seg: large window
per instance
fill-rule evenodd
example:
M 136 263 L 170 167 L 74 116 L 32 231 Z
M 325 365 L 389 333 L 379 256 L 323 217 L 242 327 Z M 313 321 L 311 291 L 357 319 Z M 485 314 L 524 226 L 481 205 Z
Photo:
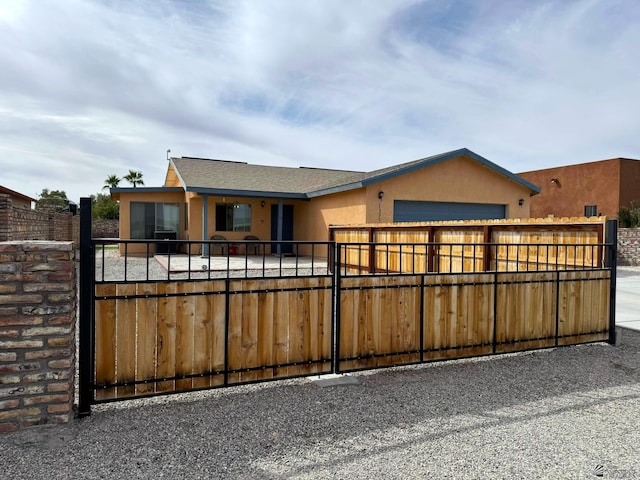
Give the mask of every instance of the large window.
M 173 203 L 137 202 L 131 202 L 130 235 L 130 239 L 155 239 L 155 232 L 166 231 L 176 232 L 176 239 L 180 228 L 180 211 L 179 204 Z
M 216 231 L 251 231 L 251 204 L 216 204 Z

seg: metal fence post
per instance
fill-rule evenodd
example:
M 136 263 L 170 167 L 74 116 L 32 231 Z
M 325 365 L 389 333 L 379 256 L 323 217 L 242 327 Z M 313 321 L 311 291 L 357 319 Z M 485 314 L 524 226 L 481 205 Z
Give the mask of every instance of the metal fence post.
M 333 246 L 334 253 L 333 257 L 334 279 L 334 290 L 333 294 L 334 310 L 334 315 L 332 319 L 332 329 L 331 336 L 333 344 L 332 349 L 332 373 L 339 374 L 340 364 L 340 350 L 339 346 L 340 338 L 340 295 L 341 285 L 340 276 L 341 278 L 340 266 L 341 244 L 335 243 Z
M 609 320 L 609 343 L 615 346 L 616 340 L 616 324 L 615 320 L 616 306 L 616 287 L 617 253 L 617 245 L 618 221 L 614 219 L 606 221 L 606 226 L 605 241 L 607 250 L 606 263 L 606 267 L 610 269 L 610 297 Z
M 80 199 L 80 250 L 79 295 L 79 368 L 79 394 L 78 417 L 82 418 L 90 415 L 93 393 L 92 389 L 93 379 L 93 350 L 94 328 L 92 314 L 93 310 L 92 306 L 94 283 L 94 265 L 95 261 L 92 243 L 91 220 L 91 199 L 86 197 Z

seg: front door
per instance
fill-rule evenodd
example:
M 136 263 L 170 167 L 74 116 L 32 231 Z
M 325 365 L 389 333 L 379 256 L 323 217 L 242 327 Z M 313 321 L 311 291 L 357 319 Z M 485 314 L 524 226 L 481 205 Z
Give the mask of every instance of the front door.
M 282 234 L 280 240 L 287 241 L 291 241 L 294 239 L 293 234 L 293 205 L 283 205 L 282 226 Z M 271 205 L 271 240 L 274 241 L 279 239 L 278 234 L 278 205 Z M 274 254 L 293 254 L 293 244 L 285 244 L 271 243 L 271 252 Z

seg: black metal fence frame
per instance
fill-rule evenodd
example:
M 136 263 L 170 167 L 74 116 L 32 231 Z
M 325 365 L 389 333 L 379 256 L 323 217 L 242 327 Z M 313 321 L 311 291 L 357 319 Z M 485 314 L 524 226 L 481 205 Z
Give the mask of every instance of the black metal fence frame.
M 96 279 L 96 247 L 112 243 L 158 243 L 190 245 L 194 244 L 203 245 L 202 241 L 145 240 L 91 239 L 91 199 L 82 198 L 81 203 L 80 236 L 80 253 L 79 352 L 79 394 L 78 417 L 90 415 L 92 404 L 97 403 L 93 397 L 96 389 L 217 375 L 224 374 L 224 383 L 219 386 L 203 388 L 217 388 L 228 385 L 228 375 L 263 369 L 263 367 L 229 370 L 227 352 L 225 352 L 225 370 L 215 371 L 196 374 L 144 380 L 104 386 L 94 384 L 95 352 L 95 327 L 94 323 L 96 295 L 95 285 L 99 283 L 114 283 L 103 279 Z M 225 335 L 228 343 L 229 309 L 229 297 L 235 293 L 259 293 L 259 291 L 243 292 L 235 292 L 230 289 L 230 283 L 234 280 L 268 278 L 279 278 L 328 277 L 332 279 L 331 285 L 323 288 L 333 289 L 331 309 L 331 358 L 321 359 L 314 363 L 331 363 L 331 369 L 321 373 L 338 373 L 346 371 L 340 369 L 340 362 L 348 359 L 340 359 L 340 306 L 341 278 L 354 275 L 346 271 L 347 266 L 341 264 L 341 252 L 347 248 L 353 248 L 354 244 L 330 242 L 281 242 L 307 247 L 311 245 L 312 253 L 319 244 L 327 249 L 327 256 L 324 260 L 327 269 L 325 274 L 319 274 L 313 272 L 300 274 L 296 264 L 293 275 L 283 275 L 282 266 L 277 276 L 256 274 L 249 276 L 249 270 L 245 268 L 245 276 L 219 278 L 208 275 L 199 280 L 225 280 L 225 292 L 205 292 L 205 294 L 224 294 L 226 298 L 226 316 Z M 594 248 L 601 248 L 605 256 L 602 264 L 596 268 L 577 268 L 577 265 L 558 265 L 556 280 L 560 282 L 559 275 L 561 271 L 594 270 L 609 270 L 611 283 L 610 296 L 609 329 L 609 343 L 615 344 L 615 306 L 617 221 L 608 221 L 606 239 L 604 244 L 593 245 Z M 189 272 L 186 279 L 172 278 L 168 268 L 168 275 L 166 279 L 149 279 L 148 274 L 146 279 L 127 279 L 125 269 L 125 277 L 116 283 L 130 282 L 197 281 Z M 421 308 L 421 329 L 420 333 L 421 349 L 414 352 L 393 353 L 393 355 L 411 354 L 420 353 L 420 362 L 424 361 L 424 353 L 430 351 L 422 349 L 424 333 Z M 446 272 L 420 272 L 421 280 L 415 287 L 421 287 L 420 301 L 424 303 L 425 276 L 441 274 Z M 498 272 L 490 270 L 487 275 L 492 277 L 491 283 L 496 287 L 499 283 L 498 278 L 500 274 L 513 274 L 519 271 Z M 230 241 L 211 241 L 206 243 L 226 245 L 227 263 L 230 256 L 230 243 L 237 244 L 244 242 Z M 370 273 L 365 275 L 417 275 L 413 272 L 396 272 L 386 271 Z M 262 248 L 262 255 L 266 255 L 266 246 L 275 243 L 248 241 L 249 246 L 260 244 Z M 301 365 L 309 362 L 268 366 L 275 368 Z M 475 248 L 497 248 L 497 244 L 481 244 Z M 462 271 L 451 275 L 474 273 L 481 273 L 477 271 Z M 261 382 L 270 380 L 270 378 L 234 384 Z M 527 269 L 518 272 L 527 273 L 544 270 Z M 496 352 L 495 327 L 494 329 L 493 351 Z M 471 246 L 467 244 L 445 244 L 451 246 Z M 552 244 L 541 244 L 548 247 L 559 247 Z M 401 244 L 387 244 L 387 251 L 392 246 Z M 573 247 L 585 247 L 585 244 L 577 244 Z M 407 248 L 407 244 L 403 244 L 399 249 Z M 513 247 L 525 245 L 508 244 Z M 415 244 L 424 248 L 426 244 Z M 376 244 L 362 244 L 370 247 Z M 153 257 L 147 256 L 147 263 Z M 319 375 L 315 373 L 301 376 Z M 187 246 L 187 252 L 193 247 Z M 558 339 L 556 326 L 556 344 Z M 542 339 L 526 339 L 529 341 Z M 463 346 L 469 348 L 474 346 Z

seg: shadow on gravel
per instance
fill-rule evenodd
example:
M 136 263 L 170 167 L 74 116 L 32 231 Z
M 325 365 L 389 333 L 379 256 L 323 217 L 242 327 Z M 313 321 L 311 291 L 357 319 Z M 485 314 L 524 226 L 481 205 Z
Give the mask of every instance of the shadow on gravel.
M 130 401 L 95 407 L 93 416 L 63 427 L 30 430 L 0 437 L 0 464 L 7 466 L 7 478 L 38 478 L 39 472 L 48 472 L 47 478 L 154 478 L 160 476 L 172 478 L 329 478 L 354 468 L 353 477 L 368 478 L 366 467 L 375 458 L 377 475 L 396 464 L 396 478 L 420 476 L 433 471 L 428 462 L 445 462 L 453 468 L 464 468 L 455 462 L 471 462 L 467 448 L 487 449 L 496 431 L 515 431 L 516 427 L 553 423 L 557 418 L 607 409 L 611 403 L 626 402 L 637 407 L 640 401 L 640 332 L 623 329 L 621 345 L 596 344 L 383 370 L 357 374 L 360 384 L 321 388 L 305 379 Z M 522 437 L 514 434 L 513 443 L 532 441 L 529 433 Z M 450 459 L 452 445 L 465 451 Z M 407 464 L 418 471 L 403 470 Z

